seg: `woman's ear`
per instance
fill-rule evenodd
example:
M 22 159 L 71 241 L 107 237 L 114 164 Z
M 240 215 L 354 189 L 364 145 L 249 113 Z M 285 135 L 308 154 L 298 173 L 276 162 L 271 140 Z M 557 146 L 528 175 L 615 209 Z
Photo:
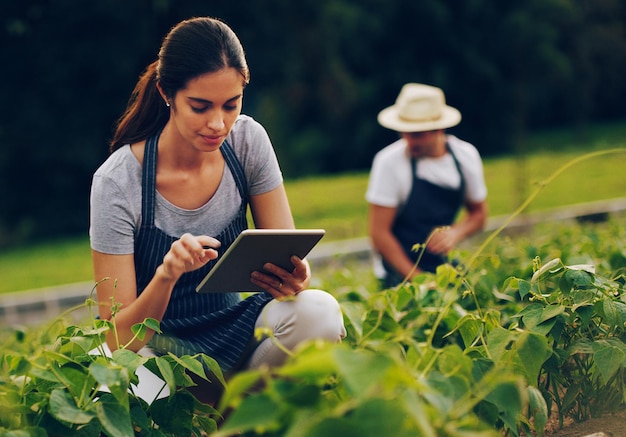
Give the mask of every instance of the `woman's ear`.
M 169 107 L 170 106 L 170 102 L 162 88 L 159 82 L 157 82 L 156 85 L 157 88 L 159 93 L 163 99 L 166 105 L 167 106 Z

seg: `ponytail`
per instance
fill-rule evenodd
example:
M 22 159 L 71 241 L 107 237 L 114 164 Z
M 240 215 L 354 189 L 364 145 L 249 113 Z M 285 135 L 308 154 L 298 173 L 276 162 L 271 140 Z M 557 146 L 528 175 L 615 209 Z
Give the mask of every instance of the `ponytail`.
M 152 135 L 165 126 L 169 118 L 169 109 L 165 104 L 157 88 L 157 67 L 158 61 L 154 61 L 147 68 L 138 81 L 129 100 L 126 110 L 117 122 L 114 135 L 110 145 L 111 153 L 124 145 L 144 140 Z

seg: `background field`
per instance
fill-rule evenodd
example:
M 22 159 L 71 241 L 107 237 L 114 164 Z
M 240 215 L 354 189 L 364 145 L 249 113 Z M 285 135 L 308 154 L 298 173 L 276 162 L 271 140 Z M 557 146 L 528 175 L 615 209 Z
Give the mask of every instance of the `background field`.
M 563 206 L 626 196 L 626 177 L 623 172 L 626 155 L 626 122 L 595 125 L 583 138 L 568 130 L 561 130 L 538 133 L 528 138 L 528 153 L 522 157 L 505 156 L 486 159 L 484 163 L 489 195 L 490 214 L 494 216 L 510 214 L 551 175 L 565 164 L 590 152 L 607 151 L 607 153 L 586 159 L 573 165 L 542 189 L 527 211 L 536 211 Z M 327 229 L 326 242 L 366 236 L 366 220 L 367 206 L 364 199 L 368 175 L 364 172 L 285 181 L 297 226 L 301 228 L 323 228 Z M 91 261 L 88 239 L 85 235 L 60 241 L 48 241 L 35 245 L 8 250 L 0 255 L 0 293 L 92 280 Z

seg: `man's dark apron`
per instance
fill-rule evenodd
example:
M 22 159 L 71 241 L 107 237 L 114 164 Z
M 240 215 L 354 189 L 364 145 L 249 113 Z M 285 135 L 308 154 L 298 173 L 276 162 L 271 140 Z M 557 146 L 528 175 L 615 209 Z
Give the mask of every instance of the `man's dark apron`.
M 163 334 L 155 334 L 149 344 L 157 354 L 173 353 L 179 356 L 203 352 L 218 361 L 223 371 L 227 371 L 237 364 L 252 339 L 256 320 L 266 303 L 273 298 L 266 292 L 254 294 L 243 300 L 238 293 L 217 293 L 199 294 L 194 289 L 217 261 L 213 260 L 202 268 L 182 275 L 175 286 L 168 306 L 160 325 Z M 171 245 L 178 237 L 168 235 L 154 225 L 156 187 L 157 145 L 159 134 L 147 139 L 144 155 L 142 182 L 142 224 L 135 241 L 135 258 L 138 296 L 143 291 L 154 275 Z M 244 171 L 231 146 L 225 141 L 220 149 L 226 163 L 234 178 L 242 199 L 242 203 L 236 218 L 215 238 L 222 242 L 218 251 L 221 256 L 243 229 L 247 228 L 246 212 L 248 201 L 247 183 Z M 207 222 L 212 218 L 207 215 Z
M 461 179 L 460 187 L 453 189 L 441 187 L 419 177 L 417 173 L 417 163 L 415 159 L 411 159 L 412 175 L 412 189 L 406 203 L 397 215 L 392 228 L 392 232 L 399 241 L 408 257 L 415 263 L 420 256 L 421 250 L 412 251 L 413 245 L 425 243 L 432 230 L 437 227 L 451 225 L 454 221 L 464 201 L 465 181 L 458 160 L 447 143 L 446 145 L 447 150 L 453 158 Z M 425 250 L 417 266 L 423 271 L 434 272 L 438 266 L 446 262 L 448 258 Z M 393 287 L 405 279 L 389 264 L 383 259 L 383 265 L 386 272 L 384 283 L 385 287 Z

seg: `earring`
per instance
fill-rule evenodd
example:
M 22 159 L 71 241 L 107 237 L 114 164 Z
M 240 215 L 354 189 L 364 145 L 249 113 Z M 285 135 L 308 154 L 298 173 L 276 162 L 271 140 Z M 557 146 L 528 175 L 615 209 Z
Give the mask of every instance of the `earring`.
M 170 107 L 170 103 L 166 101 L 166 106 L 169 107 Z

